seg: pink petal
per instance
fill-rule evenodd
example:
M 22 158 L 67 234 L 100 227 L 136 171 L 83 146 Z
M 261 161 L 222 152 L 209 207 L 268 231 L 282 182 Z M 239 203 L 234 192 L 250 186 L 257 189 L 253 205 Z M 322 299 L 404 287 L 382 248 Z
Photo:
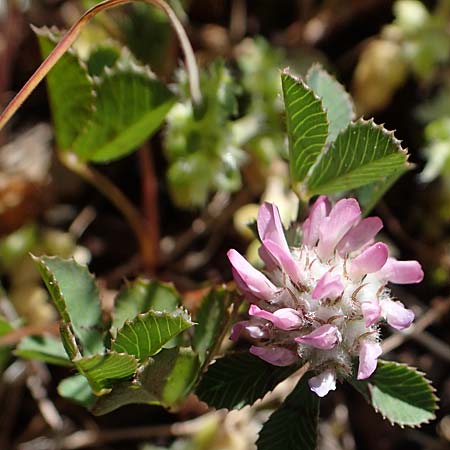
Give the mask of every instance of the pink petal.
M 344 289 L 343 284 L 339 275 L 334 275 L 327 271 L 320 279 L 317 284 L 312 293 L 312 299 L 316 300 L 324 298 L 335 298 L 339 297 L 342 293 Z
M 338 243 L 349 230 L 359 221 L 361 213 L 358 202 L 354 199 L 342 199 L 335 204 L 330 213 L 329 216 L 323 219 L 319 228 L 319 241 L 317 249 L 317 253 L 321 259 L 329 258 L 333 253 Z
M 359 365 L 357 379 L 360 380 L 367 379 L 375 370 L 377 366 L 377 358 L 382 354 L 382 350 L 380 344 L 366 339 L 360 344 L 359 355 Z
M 359 279 L 365 274 L 377 272 L 384 266 L 387 260 L 389 251 L 387 245 L 383 243 L 376 243 L 365 250 L 358 256 L 352 260 L 349 270 L 350 276 L 354 279 Z
M 380 319 L 381 313 L 381 307 L 376 299 L 375 301 L 367 302 L 362 303 L 361 306 L 362 314 L 364 318 L 366 327 L 369 327 L 375 323 Z
M 233 267 L 233 274 L 238 287 L 242 292 L 244 294 L 249 293 L 257 298 L 268 300 L 276 294 L 277 290 L 276 286 L 264 275 L 256 269 L 241 255 L 236 250 L 232 249 L 228 251 L 227 255 Z
M 276 243 L 270 240 L 263 240 L 263 246 L 276 261 L 279 267 L 287 273 L 290 278 L 294 283 L 301 284 L 302 280 L 300 268 L 298 263 L 292 256 L 289 250 L 287 251 Z
M 258 231 L 261 241 L 268 240 L 275 242 L 280 247 L 289 253 L 288 245 L 285 236 L 278 208 L 272 203 L 264 202 L 259 209 L 257 223 Z
M 272 313 L 261 309 L 255 305 L 251 305 L 249 309 L 249 315 L 259 317 L 267 320 L 273 323 L 275 327 L 284 330 L 292 330 L 297 328 L 302 325 L 303 321 L 302 317 L 296 310 L 289 308 L 282 308 Z
M 282 347 L 270 346 L 262 347 L 254 346 L 250 346 L 249 352 L 254 355 L 275 366 L 288 366 L 294 363 L 298 360 L 298 355 L 292 351 Z
M 301 343 L 309 345 L 319 349 L 323 349 L 325 350 L 332 349 L 337 344 L 338 340 L 338 330 L 335 326 L 328 324 L 319 327 L 312 332 L 304 336 L 295 338 L 295 341 Z
M 340 242 L 337 248 L 340 255 L 343 256 L 357 250 L 370 242 L 383 227 L 383 223 L 379 217 L 370 217 L 364 219 L 347 233 Z
M 336 374 L 334 370 L 328 369 L 323 372 L 317 376 L 310 378 L 308 381 L 309 386 L 312 391 L 316 393 L 319 397 L 323 397 L 327 395 L 330 390 L 336 390 Z
M 414 312 L 404 307 L 404 306 L 400 301 L 383 300 L 381 304 L 383 312 L 389 325 L 398 330 L 402 330 L 408 328 L 414 320 L 415 316 Z
M 402 284 L 407 284 L 418 283 L 423 280 L 424 274 L 420 263 L 416 261 L 399 261 L 394 258 L 389 258 L 386 263 L 378 273 L 377 276 L 385 282 L 389 281 L 393 283 Z
M 230 339 L 235 342 L 239 339 L 241 335 L 243 335 L 248 338 L 257 340 L 265 338 L 268 336 L 268 332 L 263 326 L 259 326 L 255 324 L 250 321 L 240 321 L 235 324 L 232 328 Z
M 303 244 L 311 247 L 314 246 L 319 238 L 319 228 L 323 220 L 330 212 L 331 206 L 327 197 L 322 195 L 318 197 L 318 198 L 311 208 L 310 211 L 309 216 L 304 222 L 302 226 L 303 236 L 302 240 Z

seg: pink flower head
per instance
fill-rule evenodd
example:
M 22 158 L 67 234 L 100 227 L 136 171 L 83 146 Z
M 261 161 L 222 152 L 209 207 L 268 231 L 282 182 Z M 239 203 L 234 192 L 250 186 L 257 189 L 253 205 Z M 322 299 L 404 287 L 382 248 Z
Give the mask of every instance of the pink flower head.
M 302 225 L 302 243 L 294 248 L 288 245 L 276 206 L 267 202 L 262 205 L 258 215 L 258 230 L 262 244 L 260 253 L 265 265 L 264 274 L 253 267 L 235 249 L 228 252 L 235 281 L 239 290 L 251 304 L 249 310 L 249 319 L 234 325 L 231 338 L 235 340 L 242 336 L 252 342 L 250 352 L 273 365 L 284 366 L 308 361 L 311 371 L 316 375 L 309 379 L 309 387 L 320 397 L 335 389 L 337 377 L 345 378 L 352 370 L 352 360 L 359 358 L 358 379 L 366 379 L 375 371 L 380 351 L 378 323 L 383 320 L 396 329 L 404 329 L 411 325 L 415 315 L 400 302 L 391 299 L 387 283 L 419 283 L 424 275 L 418 261 L 399 261 L 390 257 L 388 248 L 384 243 L 376 242 L 376 235 L 383 225 L 378 217 L 362 218 L 358 202 L 353 199 L 341 199 L 332 208 L 326 196 L 320 196 L 311 208 L 309 216 Z
M 309 345 L 319 349 L 328 350 L 334 348 L 338 341 L 338 329 L 332 325 L 327 324 L 319 327 L 310 333 L 304 336 L 295 338 L 295 341 L 301 343 Z
M 335 371 L 331 369 L 328 369 L 316 376 L 309 379 L 308 383 L 312 391 L 316 393 L 319 397 L 323 397 L 327 395 L 330 390 L 336 390 L 336 375 Z
M 366 379 L 372 375 L 375 370 L 377 366 L 377 358 L 382 354 L 382 350 L 380 344 L 366 339 L 360 344 L 359 357 L 359 365 L 357 379 L 359 380 Z
M 334 275 L 328 272 L 319 279 L 316 286 L 312 292 L 311 298 L 315 300 L 325 298 L 336 298 L 340 296 L 344 290 L 344 286 L 341 280 L 339 275 Z
M 249 350 L 251 354 L 252 354 L 275 366 L 288 366 L 293 364 L 298 359 L 298 355 L 292 351 L 282 347 L 270 346 L 263 347 L 255 346 L 251 346 Z
M 282 330 L 291 330 L 299 328 L 303 324 L 303 320 L 300 313 L 295 310 L 291 308 L 281 308 L 272 313 L 261 309 L 255 305 L 251 305 L 249 311 L 249 315 L 262 318 L 272 322 L 274 326 Z

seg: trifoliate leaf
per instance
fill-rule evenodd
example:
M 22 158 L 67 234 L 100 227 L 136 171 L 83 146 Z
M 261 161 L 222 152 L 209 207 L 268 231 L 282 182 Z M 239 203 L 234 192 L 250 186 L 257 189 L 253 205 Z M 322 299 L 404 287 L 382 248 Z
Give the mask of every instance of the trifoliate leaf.
M 132 320 L 126 321 L 123 327 L 117 330 L 117 335 L 111 344 L 114 351 L 127 353 L 133 355 L 142 360 L 159 352 L 165 344 L 183 331 L 192 326 L 193 324 L 189 315 L 185 310 L 178 309 L 173 312 L 150 311 L 144 314 L 139 314 Z
M 272 390 L 282 381 L 294 372 L 297 368 L 296 366 L 288 367 L 276 367 L 248 353 L 227 355 L 213 363 L 203 377 L 196 391 L 198 397 L 209 405 L 216 408 L 239 409 L 248 404 L 253 404 L 256 400 L 261 398 L 268 392 Z
M 437 398 L 434 393 L 434 389 L 421 372 L 404 364 L 379 360 L 377 370 L 367 381 L 360 381 L 352 380 L 352 385 L 361 392 L 374 409 L 393 424 L 404 426 L 415 427 L 434 419 L 437 406 Z
M 347 129 L 340 133 L 336 139 L 314 167 L 307 181 L 307 187 L 310 194 L 326 194 L 342 192 L 368 184 L 405 171 L 408 167 L 407 154 L 393 134 L 372 121 L 359 120 L 358 122 L 349 125 Z
M 70 150 L 77 137 L 86 127 L 93 114 L 95 97 L 92 81 L 89 77 L 85 66 L 72 50 L 66 52 L 48 74 L 46 78 L 55 131 L 56 140 L 60 150 Z M 38 37 L 42 55 L 46 58 L 56 45 L 59 39 L 56 34 L 46 28 L 38 29 L 33 29 Z
M 104 352 L 104 327 L 98 291 L 93 277 L 85 266 L 81 266 L 73 260 L 66 260 L 56 257 L 41 256 L 43 257 L 33 257 L 35 261 L 52 299 L 63 321 L 62 337 L 66 336 L 66 349 L 71 348 L 69 355 L 72 359 L 75 355 L 73 345 L 77 345 L 79 352 L 83 355 L 89 355 Z
M 327 116 L 320 98 L 314 93 L 312 89 L 305 85 L 302 80 L 295 77 L 286 68 L 281 75 L 284 100 L 285 104 L 290 154 L 289 158 L 291 175 L 293 182 L 300 182 L 305 179 L 311 167 L 315 162 L 323 149 L 327 139 L 328 133 L 328 123 Z
M 327 113 L 327 117 L 329 124 L 327 143 L 333 142 L 336 138 L 340 131 L 344 130 L 352 121 L 355 115 L 353 102 L 343 86 L 332 76 L 322 68 L 319 64 L 315 64 L 309 70 L 306 77 L 306 83 L 322 101 L 322 104 Z
M 286 399 L 279 409 L 274 412 L 263 426 L 258 438 L 257 445 L 258 450 L 316 450 L 317 446 L 319 410 L 319 397 L 310 390 L 306 379 L 302 378 L 292 392 Z

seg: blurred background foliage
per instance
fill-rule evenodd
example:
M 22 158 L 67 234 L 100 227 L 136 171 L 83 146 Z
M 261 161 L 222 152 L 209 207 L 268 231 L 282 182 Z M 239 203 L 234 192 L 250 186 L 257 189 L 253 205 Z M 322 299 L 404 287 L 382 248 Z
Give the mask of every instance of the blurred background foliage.
M 158 260 L 145 275 L 175 283 L 186 307 L 195 312 L 209 285 L 231 280 L 224 252 L 232 245 L 246 252 L 256 262 L 258 244 L 251 230 L 260 200 L 278 203 L 285 226 L 304 213 L 289 185 L 288 154 L 279 70 L 287 66 L 303 77 L 313 62 L 319 62 L 352 92 L 358 117 L 375 117 L 408 145 L 415 168 L 398 181 L 374 209 L 386 224 L 384 237 L 403 258 L 419 259 L 426 271 L 425 283 L 400 294 L 415 311 L 422 326 L 405 345 L 392 347 L 395 358 L 426 371 L 442 399 L 437 421 L 418 431 L 390 428 L 354 395 L 345 389 L 324 402 L 320 449 L 446 449 L 450 441 L 450 335 L 448 305 L 450 274 L 450 1 L 388 0 L 260 0 L 173 0 L 169 1 L 189 33 L 200 67 L 203 104 L 195 106 L 190 99 L 186 74 L 178 44 L 164 14 L 146 4 L 133 4 L 101 14 L 83 31 L 67 62 L 79 64 L 90 83 L 85 92 L 93 102 L 101 98 L 101 84 L 120 73 L 120 81 L 111 81 L 111 92 L 129 92 L 127 113 L 110 124 L 113 130 L 128 130 L 130 116 L 140 120 L 139 100 L 161 80 L 169 86 L 167 111 L 150 134 L 147 129 L 133 145 L 118 147 L 94 166 L 99 175 L 112 181 L 143 215 Z M 27 335 L 57 335 L 56 315 L 29 255 L 54 254 L 88 264 L 98 276 L 104 313 L 109 315 L 116 292 L 124 279 L 132 279 L 144 271 L 134 233 L 107 198 L 60 163 L 61 132 L 82 132 L 80 110 L 64 120 L 68 129 L 56 128 L 58 111 L 48 105 L 46 86 L 42 84 L 0 135 L 0 373 L 0 400 L 9 407 L 0 413 L 0 448 L 42 448 L 250 450 L 261 424 L 285 392 L 276 393 L 258 408 L 224 415 L 220 412 L 203 415 L 206 407 L 193 397 L 169 413 L 155 407 L 130 406 L 95 420 L 85 410 L 57 396 L 55 385 L 71 371 L 22 360 L 14 355 L 15 346 Z M 95 0 L 0 0 L 0 104 L 4 107 L 42 61 L 37 38 L 27 24 L 67 29 Z M 57 420 L 45 408 L 45 399 L 55 402 Z M 89 139 L 77 147 L 88 162 Z M 135 439 L 129 427 L 142 426 L 143 439 Z M 101 440 L 116 426 L 120 432 L 108 443 Z M 87 444 L 79 447 L 74 432 L 80 431 Z M 101 112 L 100 102 L 83 113 Z M 82 94 L 75 89 L 68 103 Z M 57 441 L 63 436 L 73 440 Z M 130 85 L 137 86 L 132 95 Z

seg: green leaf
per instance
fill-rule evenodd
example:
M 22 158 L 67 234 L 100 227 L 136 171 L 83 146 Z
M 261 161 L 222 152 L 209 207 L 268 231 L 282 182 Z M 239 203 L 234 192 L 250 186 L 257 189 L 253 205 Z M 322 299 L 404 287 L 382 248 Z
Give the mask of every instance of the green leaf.
M 315 64 L 310 69 L 306 77 L 306 82 L 308 86 L 312 88 L 315 94 L 321 98 L 323 106 L 327 113 L 329 124 L 327 143 L 333 142 L 336 138 L 340 131 L 344 130 L 351 122 L 355 116 L 353 103 L 349 95 L 341 84 L 332 76 L 322 68 L 320 64 Z
M 200 368 L 198 357 L 190 348 L 175 348 L 173 349 L 165 349 L 153 358 L 149 358 L 144 365 L 140 368 L 136 379 L 131 382 L 122 383 L 114 387 L 110 394 L 99 397 L 92 411 L 95 415 L 104 415 L 122 406 L 129 404 L 159 404 L 169 407 L 176 405 L 189 394 L 198 376 Z
M 117 331 L 117 335 L 112 344 L 112 350 L 119 352 L 124 352 L 135 356 L 140 359 L 144 359 L 159 352 L 166 343 L 186 329 L 194 325 L 189 315 L 185 310 L 178 309 L 173 312 L 150 311 L 144 314 L 139 314 L 132 320 L 126 321 L 124 326 Z
M 370 213 L 370 212 L 384 195 L 392 186 L 408 169 L 406 166 L 404 170 L 400 170 L 392 175 L 381 180 L 358 188 L 351 192 L 349 196 L 357 198 L 364 216 Z
M 229 316 L 227 310 L 230 303 L 228 292 L 224 289 L 213 289 L 204 297 L 197 313 L 196 319 L 197 325 L 195 328 L 192 343 L 194 349 L 200 356 L 202 364 L 207 357 L 209 352 L 216 344 L 228 322 Z
M 339 134 L 336 140 L 322 156 L 319 162 L 315 165 L 307 183 L 308 190 L 311 195 L 320 194 L 326 194 L 345 191 L 362 186 L 405 171 L 408 166 L 407 160 L 408 156 L 406 151 L 402 148 L 399 141 L 394 137 L 393 133 L 370 121 L 361 120 L 352 124 L 345 130 Z
M 119 293 L 115 301 L 115 305 L 113 317 L 112 330 L 114 336 L 119 328 L 123 326 L 126 320 L 133 320 L 139 313 L 144 313 L 150 310 L 172 312 L 182 303 L 179 295 L 173 285 L 156 281 L 151 281 L 143 279 L 138 279 L 135 281 L 125 286 Z
M 231 354 L 219 359 L 209 367 L 198 387 L 196 392 L 199 398 L 207 404 L 216 408 L 239 409 L 248 404 L 252 404 L 257 400 L 263 397 L 268 392 L 272 390 L 282 381 L 294 372 L 297 368 L 296 366 L 284 367 L 276 367 L 248 353 L 241 354 Z
M 100 162 L 107 162 L 122 157 L 131 152 L 139 146 L 159 128 L 174 102 L 174 97 L 164 84 L 155 78 L 148 69 L 142 68 L 135 65 L 125 68 L 118 65 L 104 74 L 102 78 L 96 80 L 96 108 L 90 124 L 74 143 L 72 150 L 85 160 Z
M 120 56 L 120 52 L 117 48 L 110 46 L 99 46 L 92 51 L 87 62 L 87 67 L 88 71 L 91 76 L 100 76 L 104 73 L 105 69 L 112 67 L 116 63 Z
M 93 113 L 95 96 L 92 81 L 89 77 L 85 67 L 73 51 L 67 51 L 49 73 L 46 78 L 47 82 L 49 99 L 55 128 L 55 134 L 58 147 L 63 150 L 69 150 L 76 138 L 85 128 Z M 47 57 L 59 40 L 48 28 L 37 29 L 33 29 L 38 36 L 42 57 Z
M 379 361 L 377 369 L 373 375 L 366 381 L 352 381 L 353 385 L 362 393 L 375 410 L 392 423 L 406 426 L 415 427 L 434 419 L 437 406 L 437 398 L 434 393 L 434 389 L 424 375 L 415 369 L 396 362 Z
M 257 445 L 258 450 L 315 450 L 317 446 L 319 406 L 319 397 L 310 391 L 307 381 L 304 376 L 299 382 L 280 408 L 273 413 L 263 427 L 259 434 Z
M 109 393 L 114 385 L 120 382 L 130 378 L 135 374 L 138 366 L 138 361 L 134 356 L 127 354 L 112 352 L 101 355 L 99 354 L 79 359 L 74 360 L 74 363 L 79 372 L 88 380 L 90 386 L 95 394 L 100 396 Z
M 26 359 L 37 359 L 37 360 L 52 364 L 71 367 L 72 365 L 71 361 L 68 359 L 67 354 L 61 340 L 55 338 L 50 336 L 32 336 L 23 338 L 15 351 L 15 354 L 20 357 Z
M 200 368 L 200 363 L 197 355 L 193 352 L 191 348 L 181 347 L 182 348 L 165 349 L 153 358 L 153 362 L 146 367 L 137 379 L 138 384 L 147 392 L 154 396 L 159 402 L 167 407 L 175 405 L 189 394 L 198 376 Z
M 322 101 L 314 94 L 313 90 L 304 84 L 302 80 L 296 78 L 285 69 L 281 75 L 283 93 L 286 111 L 287 127 L 290 151 L 290 167 L 292 180 L 295 182 L 303 181 L 306 177 L 310 169 L 320 154 L 326 142 L 328 134 L 328 126 L 327 115 L 323 108 Z
M 0 346 L 0 374 L 6 366 L 7 366 L 11 356 L 11 346 Z M 0 337 L 5 335 L 9 333 L 15 329 L 9 322 L 6 318 L 0 315 Z M 3 290 L 0 285 L 0 296 Z
M 65 379 L 60 382 L 57 388 L 59 395 L 85 407 L 86 408 L 90 408 L 94 405 L 96 398 L 90 386 L 88 381 L 82 374 L 77 374 Z
M 82 355 L 96 354 L 104 351 L 104 327 L 98 291 L 94 279 L 85 266 L 81 266 L 73 260 L 66 260 L 56 257 L 44 257 L 33 257 L 55 305 L 67 327 L 63 327 L 63 334 L 70 339 L 69 333 L 73 333 L 79 345 L 79 350 Z M 74 340 L 70 340 L 69 345 Z

